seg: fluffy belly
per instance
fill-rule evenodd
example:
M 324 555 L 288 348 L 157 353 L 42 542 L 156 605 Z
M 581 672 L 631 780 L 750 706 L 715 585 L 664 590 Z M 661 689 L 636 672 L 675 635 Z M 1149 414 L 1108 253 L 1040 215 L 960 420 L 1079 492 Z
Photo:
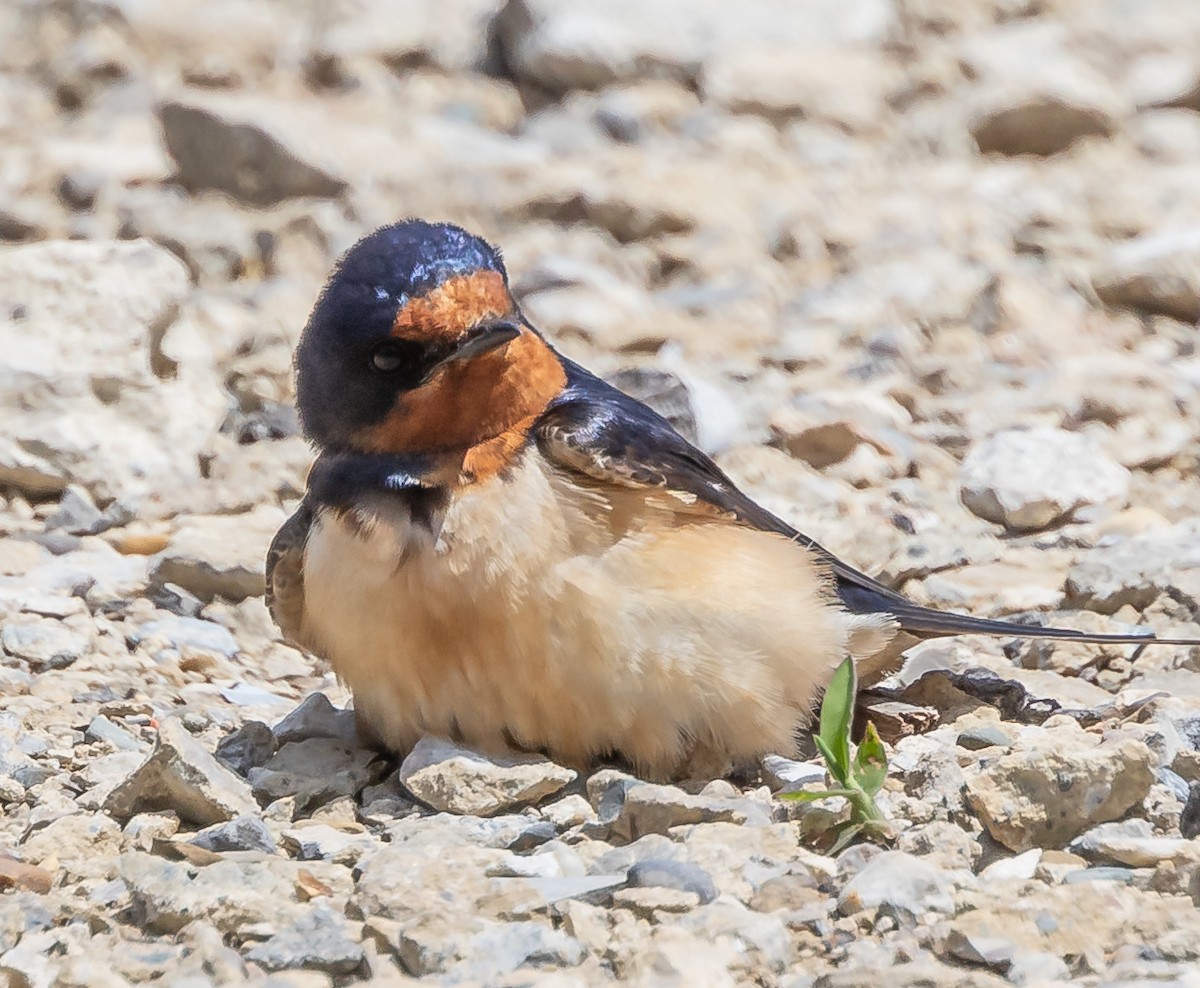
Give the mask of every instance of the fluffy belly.
M 563 493 L 535 471 L 513 483 L 534 489 L 470 493 L 451 506 L 438 537 L 402 518 L 373 517 L 365 529 L 328 514 L 318 521 L 309 539 L 304 561 L 305 633 L 353 690 L 359 715 L 387 746 L 403 752 L 424 733 L 445 734 L 484 748 L 511 745 L 544 750 L 560 761 L 581 766 L 611 753 L 625 757 L 646 774 L 666 777 L 682 771 L 689 759 L 730 763 L 792 748 L 795 730 L 808 718 L 815 693 L 846 650 L 847 628 L 805 550 L 776 536 L 717 522 L 650 526 L 608 539 L 588 537 Z

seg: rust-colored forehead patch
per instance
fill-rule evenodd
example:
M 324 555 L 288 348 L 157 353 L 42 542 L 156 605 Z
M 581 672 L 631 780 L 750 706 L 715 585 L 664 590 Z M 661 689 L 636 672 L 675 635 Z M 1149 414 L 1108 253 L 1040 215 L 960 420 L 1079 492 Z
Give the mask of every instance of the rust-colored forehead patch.
M 438 341 L 455 343 L 471 328 L 487 318 L 509 315 L 514 307 L 503 277 L 497 272 L 487 270 L 450 278 L 424 295 L 412 299 L 400 309 L 395 318 L 391 335 L 397 338 L 427 342 Z

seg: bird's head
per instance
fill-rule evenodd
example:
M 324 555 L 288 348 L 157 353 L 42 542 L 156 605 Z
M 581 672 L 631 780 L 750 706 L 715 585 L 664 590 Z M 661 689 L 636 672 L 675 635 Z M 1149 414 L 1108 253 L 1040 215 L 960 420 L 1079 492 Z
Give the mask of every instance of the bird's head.
M 341 258 L 317 302 L 301 338 L 296 355 L 297 406 L 305 435 L 321 449 L 406 454 L 467 451 L 505 436 L 540 413 L 563 386 L 566 377 L 557 355 L 523 318 L 509 292 L 505 268 L 496 249 L 457 226 L 412 220 L 379 229 L 356 244 Z

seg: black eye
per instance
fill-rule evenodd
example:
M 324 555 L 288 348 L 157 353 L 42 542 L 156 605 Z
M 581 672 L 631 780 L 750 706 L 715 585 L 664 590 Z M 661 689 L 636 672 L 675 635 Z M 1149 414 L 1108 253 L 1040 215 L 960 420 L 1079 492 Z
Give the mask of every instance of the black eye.
M 405 368 L 410 363 L 411 357 L 403 351 L 394 343 L 385 343 L 375 349 L 370 356 L 370 364 L 375 371 L 385 374 L 393 374 Z

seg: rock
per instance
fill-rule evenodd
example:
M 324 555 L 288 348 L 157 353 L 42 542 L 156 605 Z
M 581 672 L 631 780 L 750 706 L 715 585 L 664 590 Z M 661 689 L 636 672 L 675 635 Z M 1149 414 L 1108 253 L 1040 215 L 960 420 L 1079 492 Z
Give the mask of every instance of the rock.
M 146 751 L 147 745 L 140 738 L 136 737 L 103 715 L 97 715 L 89 724 L 84 734 L 85 741 L 92 743 L 103 742 L 118 750 L 134 752 Z
M 1154 755 L 1141 741 L 1114 737 L 1091 749 L 1057 747 L 1008 753 L 984 765 L 976 776 L 967 779 L 966 798 L 994 839 L 1015 852 L 1025 851 L 1035 847 L 1061 847 L 1094 824 L 1117 819 L 1146 796 L 1154 780 Z
M 25 890 L 44 895 L 51 890 L 55 875 L 46 869 L 20 861 L 0 856 L 0 890 L 7 891 L 11 889 Z
M 1189 597 L 1186 573 L 1200 567 L 1200 528 L 1191 522 L 1184 522 L 1161 531 L 1125 538 L 1087 553 L 1068 571 L 1064 586 L 1067 606 L 1098 611 L 1103 614 L 1113 614 L 1128 605 L 1142 611 L 1164 592 Z
M 1192 325 L 1200 320 L 1200 228 L 1189 227 L 1181 229 L 1160 231 L 1117 245 L 1092 276 L 1092 283 L 1097 295 L 1105 304 L 1149 315 L 1163 315 Z
M 313 693 L 308 696 L 293 710 L 271 729 L 279 744 L 321 737 L 338 739 L 348 744 L 354 744 L 357 739 L 353 709 L 336 709 L 324 693 Z
M 796 118 L 825 121 L 854 132 L 869 129 L 881 121 L 887 111 L 886 96 L 895 84 L 891 64 L 872 49 L 816 48 L 798 57 L 794 47 L 780 48 L 769 47 L 718 52 L 706 62 L 703 78 L 703 97 L 736 113 L 753 113 L 779 124 Z
M 96 505 L 85 488 L 70 484 L 64 491 L 60 500 L 58 509 L 46 519 L 46 530 L 51 531 L 61 529 L 71 534 L 94 534 L 107 527 L 104 515 Z
M 158 376 L 155 349 L 162 332 L 174 319 L 188 287 L 187 271 L 173 255 L 145 241 L 50 242 L 4 249 L 0 269 L 0 294 L 7 303 L 0 317 L 0 406 L 6 409 L 5 439 L 0 442 L 0 484 L 39 497 L 62 493 L 71 483 L 79 486 L 100 506 L 119 498 L 128 505 L 182 483 L 194 484 L 199 478 L 196 455 L 224 399 L 198 390 L 188 381 Z
M 265 803 L 286 797 L 294 797 L 301 808 L 311 809 L 342 796 L 354 796 L 366 786 L 378 780 L 382 765 L 376 752 L 351 746 L 332 738 L 311 738 L 307 740 L 283 744 L 264 766 L 251 768 L 247 775 L 256 796 Z
M 1011 746 L 1012 742 L 1011 737 L 998 727 L 984 726 L 969 728 L 959 733 L 956 740 L 958 746 L 971 750 L 981 750 L 994 747 L 1005 749 Z
M 347 869 L 318 862 L 295 863 L 280 859 L 258 862 L 221 861 L 199 868 L 183 863 L 176 863 L 139 852 L 129 852 L 118 858 L 118 873 L 128 886 L 141 926 L 154 933 L 175 934 L 200 918 L 227 934 L 258 923 L 279 926 L 298 920 L 312 909 L 298 899 L 304 882 L 320 884 L 332 907 L 347 900 L 353 882 Z
M 696 895 L 699 904 L 706 904 L 716 898 L 717 890 L 710 875 L 703 869 L 688 862 L 669 859 L 646 859 L 634 863 L 627 873 L 627 882 L 631 888 L 658 888 L 673 889 Z
M 1200 837 L 1200 780 L 1191 784 L 1186 802 L 1181 814 L 1179 826 L 1181 834 L 1184 838 L 1193 839 Z
M 700 905 L 700 898 L 696 893 L 673 888 L 659 887 L 631 887 L 616 891 L 613 895 L 613 909 L 627 909 L 640 918 L 654 922 L 658 920 L 661 914 L 686 913 Z
M 1007 971 L 1020 949 L 1018 945 L 1004 938 L 974 935 L 952 928 L 945 938 L 945 951 L 958 960 L 964 963 L 992 968 L 1002 972 Z
M 121 831 L 117 824 L 102 814 L 75 813 L 58 818 L 41 828 L 28 833 L 21 843 L 21 853 L 26 862 L 44 867 L 52 861 L 55 869 L 64 866 L 75 876 L 102 874 L 110 868 L 112 855 L 119 851 L 121 844 Z
M 1002 858 L 993 862 L 980 872 L 980 878 L 985 882 L 1008 881 L 1024 881 L 1033 878 L 1043 857 L 1043 850 L 1036 848 L 1010 858 Z
M 48 620 L 29 624 L 6 624 L 0 634 L 0 644 L 9 656 L 27 664 L 33 672 L 66 668 L 78 660 L 89 648 L 88 639 L 68 629 L 58 622 Z
M 1070 844 L 1070 850 L 1093 862 L 1128 866 L 1136 868 L 1154 867 L 1164 861 L 1185 861 L 1196 856 L 1197 850 L 1193 842 L 1185 837 L 1178 838 L 1154 836 L 1153 827 L 1145 820 L 1133 819 L 1128 821 L 1101 824 L 1085 832 Z
M 503 755 L 482 754 L 444 739 L 429 736 L 422 739 L 404 760 L 399 771 L 399 779 L 417 798 L 440 811 L 481 816 L 493 816 L 523 805 L 534 805 L 559 791 L 575 779 L 576 773 L 537 756 L 515 753 Z
M 1070 518 L 1078 509 L 1104 504 L 1124 505 L 1129 493 L 1130 472 L 1105 457 L 1093 441 L 1086 436 L 1048 427 L 999 432 L 976 446 L 964 461 L 958 478 L 962 503 L 978 516 L 1017 531 L 1041 529 Z
M 666 419 L 683 436 L 693 443 L 699 440 L 696 409 L 686 384 L 675 373 L 646 367 L 621 368 L 607 378 L 608 382 L 625 393 L 647 404 Z
M 282 835 L 282 843 L 285 849 L 298 860 L 326 860 L 353 867 L 364 854 L 376 849 L 378 845 L 374 838 L 360 833 L 350 833 L 325 825 L 308 822 L 308 825 L 285 830 Z
M 253 815 L 244 815 L 199 831 L 188 843 L 215 852 L 244 851 L 255 851 L 273 855 L 276 851 L 275 841 L 269 830 L 260 817 Z
M 1130 109 L 1117 89 L 1076 54 L 1069 35 L 1060 25 L 1037 21 L 1016 24 L 978 36 L 966 45 L 963 63 L 976 79 L 975 106 L 968 130 L 981 152 L 1011 155 L 1052 155 L 1064 151 L 1085 137 L 1110 137 L 1118 130 L 1120 118 Z
M 260 721 L 249 721 L 233 732 L 225 737 L 216 745 L 215 758 L 244 778 L 248 776 L 250 770 L 264 765 L 278 749 L 279 744 L 270 727 Z
M 551 822 L 559 829 L 567 829 L 598 821 L 597 815 L 586 799 L 576 794 L 569 794 L 563 798 L 542 806 L 541 810 L 543 817 Z
M 768 755 L 763 758 L 761 764 L 764 781 L 775 791 L 791 792 L 806 788 L 817 782 L 823 782 L 826 777 L 826 771 L 823 765 L 816 762 L 803 762 L 776 755 Z
M 667 834 L 671 828 L 691 824 L 721 822 L 762 826 L 771 822 L 770 808 L 755 800 L 744 798 L 734 799 L 701 795 L 693 796 L 674 786 L 640 783 L 632 785 L 625 791 L 620 810 L 612 823 L 613 833 L 628 841 L 634 841 L 647 834 Z
M 247 99 L 216 99 L 191 95 L 164 102 L 158 110 L 164 142 L 178 169 L 179 182 L 192 191 L 210 189 L 226 193 L 252 206 L 269 206 L 292 197 L 336 197 L 346 189 L 346 181 L 317 160 L 318 156 L 296 147 L 291 134 L 280 133 L 266 107 Z
M 558 94 L 574 88 L 595 89 L 617 81 L 647 78 L 672 78 L 694 82 L 705 60 L 720 51 L 756 50 L 766 46 L 811 48 L 827 44 L 881 40 L 893 26 L 894 11 L 880 0 L 852 0 L 848 3 L 810 3 L 801 7 L 772 0 L 737 13 L 715 2 L 694 3 L 672 0 L 648 8 L 628 0 L 598 8 L 576 0 L 560 3 L 549 0 L 510 0 L 499 16 L 498 27 L 507 62 L 523 78 Z
M 948 883 L 940 870 L 926 860 L 898 851 L 889 851 L 877 855 L 846 883 L 838 898 L 838 908 L 845 915 L 885 906 L 917 917 L 931 911 L 949 911 L 954 907 Z
M 231 632 L 223 626 L 207 620 L 171 615 L 140 624 L 128 634 L 129 642 L 134 646 L 145 644 L 150 647 L 169 647 L 184 656 L 209 653 L 231 658 L 239 651 L 239 644 Z
M 105 812 L 123 821 L 142 811 L 173 810 L 184 820 L 202 826 L 228 821 L 242 815 L 257 815 L 258 806 L 248 785 L 213 758 L 202 744 L 189 734 L 178 719 L 170 718 L 161 723 L 154 747 L 142 766 L 111 792 L 104 805 Z
M 234 602 L 250 597 L 262 596 L 265 590 L 265 560 L 267 546 L 286 517 L 277 507 L 263 505 L 246 514 L 187 518 L 175 532 L 167 546 L 157 558 L 151 571 L 151 581 L 160 588 L 168 583 L 175 584 L 206 602 L 218 597 Z
M 333 975 L 348 975 L 354 973 L 366 959 L 362 946 L 350 936 L 347 922 L 323 906 L 318 906 L 263 943 L 252 947 L 245 956 L 270 972 L 298 968 L 326 972 Z

